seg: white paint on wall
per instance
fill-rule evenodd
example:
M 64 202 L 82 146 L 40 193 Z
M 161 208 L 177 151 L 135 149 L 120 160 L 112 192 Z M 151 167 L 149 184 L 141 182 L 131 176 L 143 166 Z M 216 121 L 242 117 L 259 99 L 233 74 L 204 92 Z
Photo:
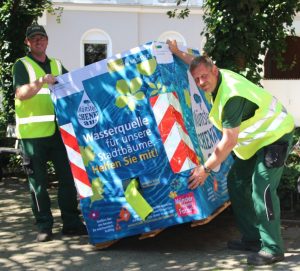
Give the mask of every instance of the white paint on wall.
M 184 20 L 174 19 L 169 19 L 166 12 L 174 7 L 162 4 L 156 6 L 151 5 L 151 0 L 137 1 L 138 5 L 130 4 L 126 5 L 113 3 L 109 4 L 94 4 L 90 0 L 90 4 L 76 3 L 73 1 L 52 1 L 65 8 L 61 16 L 61 23 L 56 23 L 56 15 L 45 14 L 42 21 L 48 33 L 49 38 L 48 55 L 54 57 L 61 59 L 67 69 L 72 70 L 83 66 L 82 55 L 82 41 L 87 37 L 91 40 L 93 36 L 97 39 L 107 38 L 111 45 L 111 55 L 117 54 L 151 41 L 159 40 L 163 40 L 168 37 L 174 37 L 179 39 L 186 45 L 192 48 L 202 49 L 205 43 L 205 38 L 199 35 L 204 28 L 203 15 L 203 11 L 200 6 L 192 8 L 190 16 Z M 300 111 L 297 107 L 296 102 L 300 97 L 300 80 L 263 80 L 262 84 L 275 96 L 279 98 L 295 118 L 297 126 L 300 126 Z M 294 20 L 294 25 L 297 35 L 300 36 L 300 13 L 298 13 Z
M 173 31 L 166 31 L 159 36 L 157 40 L 162 42 L 166 42 L 168 40 L 176 40 L 178 44 L 182 45 L 187 46 L 187 44 L 185 38 L 180 33 Z
M 64 9 L 61 18 L 61 22 L 57 24 L 56 15 L 46 14 L 46 27 L 49 38 L 49 44 L 47 52 L 49 56 L 55 57 L 60 59 L 68 70 L 73 70 L 82 67 L 82 39 L 85 34 L 94 29 L 98 29 L 110 37 L 111 51 L 111 55 L 123 52 L 148 42 L 157 40 L 167 33 L 176 33 L 177 37 L 181 37 L 181 41 L 190 47 L 199 49 L 203 37 L 200 36 L 203 26 L 202 11 L 199 7 L 195 8 L 190 16 L 186 20 L 173 19 L 169 19 L 165 13 L 173 7 L 167 6 L 162 6 L 158 7 L 152 6 L 128 5 L 107 5 L 59 3 Z
M 297 127 L 300 127 L 300 112 L 299 108 L 300 92 L 300 80 L 263 80 L 262 83 L 265 89 L 272 93 L 277 99 L 281 101 L 284 106 L 286 107 L 287 111 L 291 113 L 295 119 L 295 123 Z

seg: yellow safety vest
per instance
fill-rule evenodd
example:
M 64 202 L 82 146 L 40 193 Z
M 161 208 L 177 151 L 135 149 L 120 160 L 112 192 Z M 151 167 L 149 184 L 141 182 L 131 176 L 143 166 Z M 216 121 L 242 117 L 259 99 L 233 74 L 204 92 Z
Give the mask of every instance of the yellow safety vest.
M 44 84 L 40 91 L 34 96 L 28 99 L 24 100 L 15 99 L 16 127 L 17 137 L 21 139 L 30 138 L 38 138 L 50 136 L 54 134 L 55 130 L 55 118 L 54 107 L 50 95 L 50 91 L 47 84 Z M 32 82 L 45 75 L 44 71 L 35 61 L 30 58 L 26 56 L 20 59 L 23 63 L 28 73 L 30 82 Z M 60 61 L 51 58 L 50 61 L 51 73 L 55 76 L 62 74 L 62 65 Z
M 289 114 L 281 103 L 267 91 L 247 80 L 247 79 L 240 75 L 228 70 L 220 70 L 222 77 L 222 81 L 219 87 L 218 92 L 213 104 L 209 117 L 211 121 L 218 129 L 222 131 L 222 115 L 225 104 L 231 98 L 237 96 L 245 98 L 254 103 L 257 104 L 258 108 L 255 112 L 254 116 L 242 122 L 240 128 L 237 145 L 233 150 L 239 158 L 245 160 L 251 157 L 261 148 L 274 142 L 280 138 L 285 134 L 291 132 L 294 128 L 294 122 L 293 117 Z

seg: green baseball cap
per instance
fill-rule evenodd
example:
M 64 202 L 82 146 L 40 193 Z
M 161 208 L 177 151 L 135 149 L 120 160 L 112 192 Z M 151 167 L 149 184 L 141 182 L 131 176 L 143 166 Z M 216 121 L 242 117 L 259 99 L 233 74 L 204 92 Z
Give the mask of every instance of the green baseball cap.
M 26 31 L 26 38 L 29 38 L 34 36 L 35 35 L 42 35 L 47 37 L 47 34 L 43 26 L 39 25 L 32 25 L 28 27 Z

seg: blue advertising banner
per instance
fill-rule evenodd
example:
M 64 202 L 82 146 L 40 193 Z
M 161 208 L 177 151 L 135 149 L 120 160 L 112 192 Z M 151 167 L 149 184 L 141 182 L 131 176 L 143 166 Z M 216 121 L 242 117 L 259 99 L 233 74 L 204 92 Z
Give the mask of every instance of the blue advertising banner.
M 211 124 L 208 119 L 210 105 L 202 92 L 198 90 L 185 64 L 172 55 L 165 43 L 153 42 L 60 76 L 52 89 L 52 96 L 63 140 L 66 147 L 76 187 L 81 199 L 80 204 L 83 216 L 87 226 L 91 244 L 97 244 L 127 236 L 143 233 L 177 224 L 206 218 L 227 201 L 228 197 L 226 177 L 232 162 L 231 156 L 210 175 L 204 185 L 194 190 L 188 189 L 187 182 L 191 169 L 205 161 L 213 150 L 220 138 L 220 134 Z M 189 50 L 196 55 L 200 54 L 195 50 Z

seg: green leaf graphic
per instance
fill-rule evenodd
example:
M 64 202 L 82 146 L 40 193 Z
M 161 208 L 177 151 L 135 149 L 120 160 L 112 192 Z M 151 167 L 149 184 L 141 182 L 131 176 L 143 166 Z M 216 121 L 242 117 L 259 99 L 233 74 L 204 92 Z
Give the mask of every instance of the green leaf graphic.
M 137 63 L 137 68 L 139 72 L 140 73 L 144 75 L 150 76 L 151 75 L 155 72 L 157 65 L 157 63 L 155 59 L 153 58 L 142 62 L 138 64 Z
M 131 111 L 134 111 L 136 106 L 136 100 L 132 97 L 131 96 L 128 100 L 128 106 Z
M 104 191 L 103 187 L 103 183 L 102 183 L 100 178 L 95 178 L 94 180 L 93 178 L 91 185 L 93 194 L 90 199 L 91 199 L 91 204 L 93 204 L 93 202 L 100 200 L 104 198 L 103 195 Z
M 191 108 L 191 104 L 190 93 L 188 89 L 184 89 L 184 93 L 186 104 L 189 105 L 187 106 Z
M 144 93 L 140 91 L 141 92 L 137 92 L 134 96 L 137 100 L 141 100 L 145 98 L 145 94 Z
M 122 108 L 126 106 L 128 102 L 128 97 L 123 95 L 118 97 L 117 98 L 115 102 L 115 105 L 120 108 Z
M 124 95 L 130 92 L 130 90 L 127 83 L 123 78 L 122 80 L 118 80 L 116 84 L 116 88 L 117 90 L 120 94 L 124 94 Z
M 95 158 L 95 154 L 91 148 L 90 146 L 85 147 L 83 146 L 79 146 L 81 155 L 84 163 L 84 166 L 88 167 L 89 162 L 93 161 Z
M 130 81 L 130 85 L 129 85 L 131 93 L 133 94 L 137 92 L 141 87 L 142 86 L 142 82 L 141 78 L 137 77 L 135 78 Z

